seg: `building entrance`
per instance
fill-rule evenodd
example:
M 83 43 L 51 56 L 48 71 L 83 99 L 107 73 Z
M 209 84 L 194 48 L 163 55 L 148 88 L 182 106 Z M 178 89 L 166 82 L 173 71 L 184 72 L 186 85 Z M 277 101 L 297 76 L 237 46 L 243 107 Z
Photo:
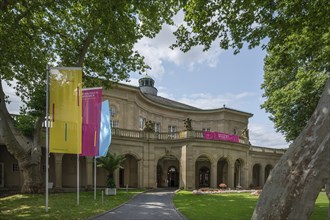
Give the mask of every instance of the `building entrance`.
M 199 172 L 199 187 L 209 187 L 210 185 L 210 169 L 206 167 L 202 167 Z
M 176 168 L 174 166 L 170 166 L 172 167 L 169 167 L 168 171 L 167 175 L 168 173 L 167 183 L 168 181 L 168 187 L 178 187 L 179 185 L 179 173 L 178 173 Z
M 179 174 L 180 176 L 179 167 L 179 161 L 175 156 L 169 155 L 167 155 L 158 160 L 157 167 L 157 187 L 179 187 Z

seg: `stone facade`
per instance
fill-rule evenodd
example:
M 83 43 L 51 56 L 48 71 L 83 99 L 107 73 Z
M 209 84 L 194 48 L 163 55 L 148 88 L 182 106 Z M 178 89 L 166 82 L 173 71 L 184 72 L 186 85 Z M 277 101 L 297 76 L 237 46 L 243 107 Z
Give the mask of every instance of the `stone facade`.
M 110 100 L 112 131 L 112 142 L 108 151 L 125 155 L 126 159 L 122 165 L 123 169 L 117 170 L 115 174 L 117 186 L 124 187 L 154 188 L 159 187 L 173 187 L 191 189 L 206 187 L 217 188 L 220 183 L 225 183 L 230 188 L 237 188 L 262 187 L 270 172 L 284 152 L 284 150 L 252 146 L 249 141 L 248 128 L 248 121 L 252 114 L 237 110 L 224 107 L 217 109 L 203 110 L 158 96 L 153 79 L 149 77 L 142 77 L 139 82 L 139 87 L 130 86 L 121 84 L 103 92 L 103 99 Z M 76 155 L 50 154 L 49 180 L 59 189 L 76 186 Z M 0 180 L 0 187 L 20 186 L 22 182 L 19 172 L 12 169 L 16 160 L 10 156 L 5 147 L 0 145 L 0 171 L 4 180 Z M 80 187 L 90 188 L 93 186 L 94 159 L 90 157 L 80 157 Z M 239 143 L 219 140 L 208 140 L 203 137 L 203 131 L 216 131 L 239 136 Z M 97 168 L 97 187 L 105 186 L 106 172 L 101 168 Z M 150 122 L 153 131 L 145 131 L 146 122 Z M 187 130 L 187 119 L 191 120 L 191 129 Z M 41 172 L 45 174 L 45 167 L 41 166 Z

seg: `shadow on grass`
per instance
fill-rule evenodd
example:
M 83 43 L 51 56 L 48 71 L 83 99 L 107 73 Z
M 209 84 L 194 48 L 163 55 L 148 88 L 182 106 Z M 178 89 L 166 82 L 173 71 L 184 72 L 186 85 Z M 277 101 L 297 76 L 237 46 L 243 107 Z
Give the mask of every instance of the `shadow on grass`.
M 258 197 L 250 195 L 250 193 L 224 194 L 195 195 L 191 191 L 181 191 L 175 195 L 174 199 L 174 203 L 177 209 L 190 220 L 207 219 L 215 219 L 219 220 L 224 219 L 228 219 L 243 220 L 250 219 L 252 215 L 258 199 Z M 324 200 L 323 196 L 327 197 L 321 193 L 318 199 L 317 199 L 313 214 L 311 219 L 315 220 L 320 219 L 326 219 L 327 211 L 329 204 L 328 199 Z
M 118 190 L 117 196 L 104 196 L 102 202 L 102 195 L 101 190 L 97 192 L 96 200 L 94 200 L 94 192 L 80 192 L 79 199 L 79 206 L 77 203 L 77 193 L 55 193 L 49 194 L 48 212 L 45 211 L 45 195 L 39 194 L 35 195 L 21 194 L 9 196 L 4 198 L 0 198 L 0 219 L 73 219 L 86 219 L 92 216 L 95 216 L 111 209 L 127 201 L 143 190 L 130 190 L 127 192 L 123 190 Z
M 246 193 L 238 194 L 222 194 L 200 195 L 193 195 L 190 191 L 190 194 L 183 193 L 177 193 L 174 198 L 174 203 L 178 210 L 190 220 L 197 219 L 245 219 L 250 219 L 251 217 L 258 198 L 256 196 L 252 196 Z

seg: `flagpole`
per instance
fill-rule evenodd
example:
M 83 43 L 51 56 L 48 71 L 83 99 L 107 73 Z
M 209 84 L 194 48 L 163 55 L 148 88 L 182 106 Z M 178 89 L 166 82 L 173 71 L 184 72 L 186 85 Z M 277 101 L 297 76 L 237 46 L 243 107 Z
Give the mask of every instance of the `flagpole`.
M 77 204 L 79 207 L 79 154 L 77 154 Z
M 48 212 L 48 180 L 49 176 L 48 172 L 49 166 L 48 156 L 49 152 L 49 66 L 47 63 L 46 68 L 46 147 L 45 145 L 46 149 L 46 177 L 45 181 L 46 189 L 46 198 L 45 211 Z

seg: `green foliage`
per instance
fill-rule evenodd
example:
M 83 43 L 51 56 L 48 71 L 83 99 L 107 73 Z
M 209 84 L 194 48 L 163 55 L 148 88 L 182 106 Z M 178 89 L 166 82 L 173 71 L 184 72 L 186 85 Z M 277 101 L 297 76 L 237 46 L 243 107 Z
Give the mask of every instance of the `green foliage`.
M 109 174 L 107 180 L 106 184 L 108 188 L 116 188 L 115 180 L 114 179 L 110 177 L 110 176 Z
M 84 66 L 84 75 L 89 77 L 101 76 L 105 79 L 111 79 L 115 81 L 126 79 L 130 71 L 143 71 L 147 67 L 138 52 L 133 50 L 134 44 L 144 36 L 153 37 L 158 33 L 164 23 L 172 23 L 172 16 L 177 12 L 181 5 L 180 1 L 112 1 L 53 1 L 43 0 L 41 1 L 15 2 L 6 2 L 0 9 L 2 13 L 0 25 L 1 41 L 1 50 L 4 57 L 1 61 L 0 71 L 6 80 L 16 79 L 25 85 L 42 75 L 44 80 L 46 63 L 52 63 L 52 65 L 75 66 Z M 88 84 L 90 79 L 85 77 L 85 83 Z
M 137 194 L 141 192 L 138 188 L 133 190 L 117 190 L 117 193 L 115 197 L 105 197 L 102 201 L 102 192 L 97 190 L 96 200 L 93 199 L 94 195 L 90 192 L 80 192 L 79 201 L 79 206 L 77 206 L 77 193 L 49 193 L 49 208 L 48 212 L 45 212 L 45 195 L 41 194 L 28 195 L 26 194 L 21 194 L 0 198 L 0 219 L 41 219 L 39 220 L 48 219 L 89 219 L 112 209 L 128 201 Z
M 275 54 L 269 54 L 265 59 L 265 66 L 264 81 L 262 85 L 264 92 L 263 96 L 267 98 L 261 107 L 271 114 L 270 119 L 274 122 L 276 129 L 284 134 L 287 141 L 292 141 L 297 137 L 306 125 L 316 106 L 324 88 L 324 86 L 328 76 L 325 72 L 319 72 L 312 70 L 308 71 L 302 67 L 296 68 L 289 71 L 284 70 L 279 67 L 281 62 Z
M 172 23 L 172 17 L 181 6 L 181 1 L 164 1 L 158 0 L 150 2 L 149 0 L 137 1 L 101 1 L 97 0 L 89 1 L 57 1 L 41 0 L 39 1 L 3 1 L 0 6 L 0 49 L 1 53 L 0 66 L 0 73 L 1 79 L 7 81 L 16 80 L 17 84 L 16 89 L 17 93 L 27 105 L 25 110 L 35 115 L 44 114 L 45 98 L 45 89 L 46 63 L 56 66 L 82 66 L 84 74 L 83 81 L 85 87 L 100 86 L 99 78 L 103 79 L 104 87 L 109 86 L 111 81 L 127 80 L 131 71 L 142 72 L 148 67 L 144 62 L 143 58 L 134 48 L 135 43 L 144 36 L 153 37 L 158 33 L 164 23 Z
M 191 191 L 181 191 L 175 194 L 173 201 L 176 208 L 189 219 L 231 219 L 240 220 L 251 219 L 253 211 L 259 197 L 250 195 L 250 193 L 240 193 L 220 194 L 198 195 L 193 195 Z M 321 192 L 318 197 L 315 203 L 315 207 L 311 219 L 326 219 L 329 202 L 325 193 L 326 192 Z
M 272 114 L 271 118 L 275 123 L 277 130 L 283 133 L 288 141 L 295 139 L 305 125 L 307 120 L 311 115 L 315 107 L 326 78 L 330 71 L 330 30 L 329 26 L 330 20 L 330 1 L 324 0 L 304 1 L 300 0 L 288 1 L 270 1 L 266 0 L 238 1 L 227 0 L 221 1 L 190 0 L 184 8 L 186 24 L 182 24 L 175 33 L 177 40 L 171 47 L 180 47 L 184 52 L 189 50 L 195 45 L 204 45 L 204 50 L 208 50 L 213 42 L 217 42 L 222 49 L 234 48 L 234 53 L 238 53 L 246 42 L 250 49 L 262 44 L 262 48 L 267 49 L 268 54 L 265 60 L 265 80 L 262 86 L 265 90 L 264 97 L 268 98 L 262 107 Z
M 96 163 L 97 161 L 97 167 L 101 167 L 108 171 L 108 178 L 107 182 L 111 182 L 110 181 L 109 179 L 113 179 L 113 172 L 117 169 L 122 168 L 121 164 L 123 163 L 125 159 L 125 155 L 118 154 L 114 153 L 113 154 L 108 152 L 106 156 L 97 158 Z
M 34 117 L 30 115 L 23 114 L 15 117 L 15 125 L 22 133 L 24 135 L 31 138 L 32 136 L 33 138 L 34 126 L 35 117 Z

